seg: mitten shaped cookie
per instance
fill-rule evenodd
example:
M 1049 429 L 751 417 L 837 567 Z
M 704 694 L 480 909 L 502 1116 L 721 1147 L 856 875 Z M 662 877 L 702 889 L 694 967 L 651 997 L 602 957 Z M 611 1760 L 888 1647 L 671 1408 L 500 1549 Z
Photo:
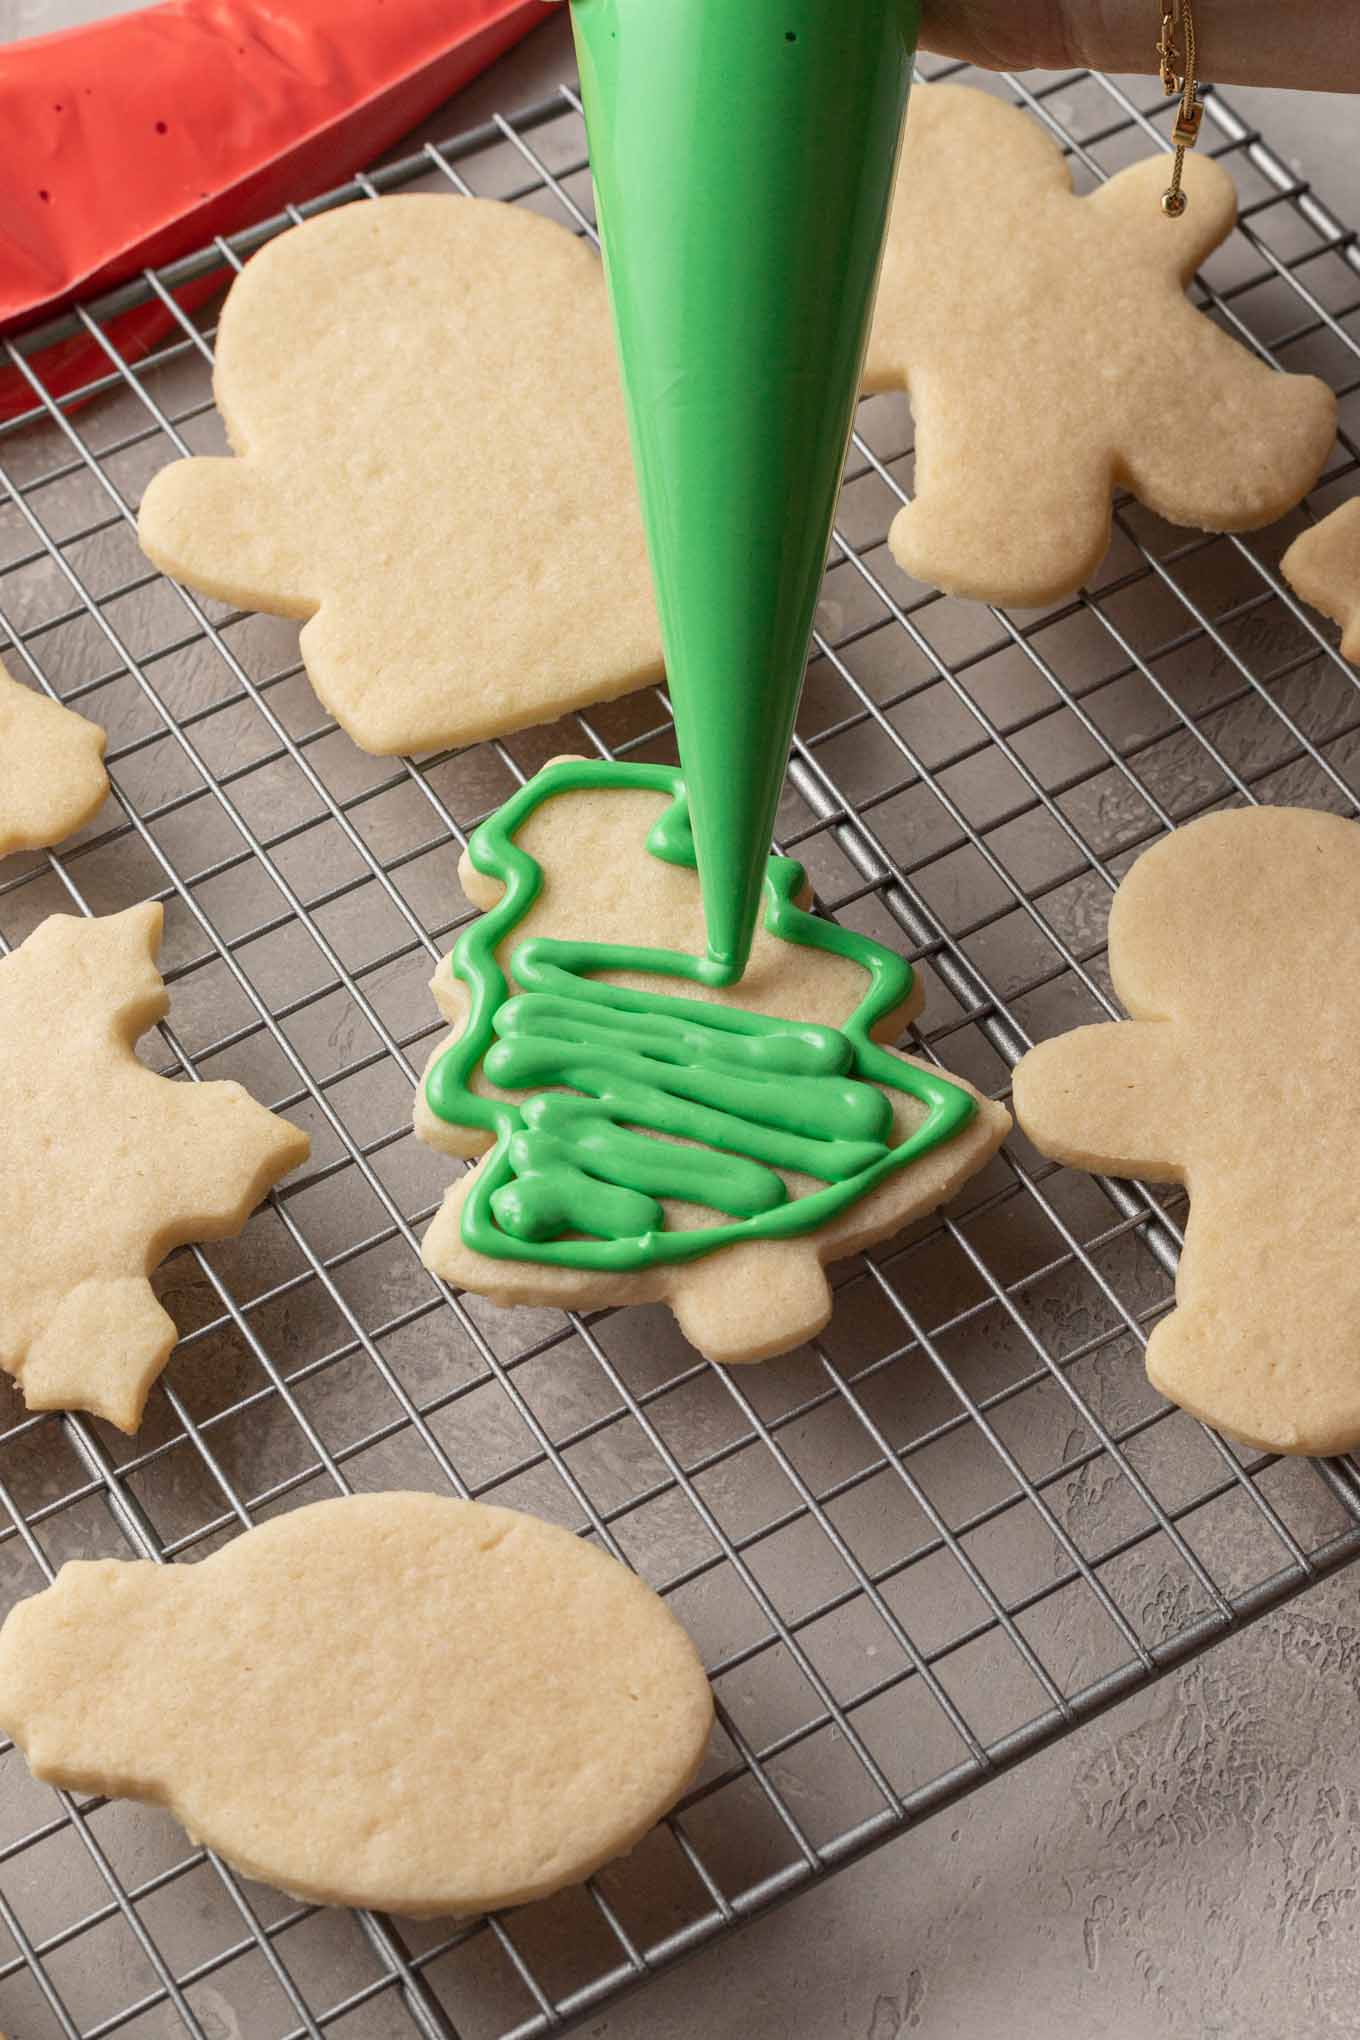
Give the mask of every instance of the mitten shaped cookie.
M 937 1068 L 882 1047 L 921 1006 L 910 966 L 882 946 L 803 911 L 804 873 L 787 859 L 770 860 L 763 925 L 739 986 L 721 986 L 706 966 L 702 910 L 682 785 L 671 767 L 561 759 L 539 774 L 473 837 L 460 871 L 469 898 L 488 912 L 465 933 L 432 987 L 457 1035 L 434 1054 L 417 1100 L 417 1134 L 450 1153 L 486 1158 L 452 1189 L 423 1244 L 427 1265 L 449 1280 L 501 1303 L 552 1303 L 568 1308 L 665 1300 L 693 1344 L 715 1361 L 766 1359 L 797 1344 L 827 1323 L 832 1302 L 823 1264 L 889 1236 L 945 1200 L 996 1151 L 1010 1124 L 1006 1112 Z
M 712 1718 L 712 1698 L 694 1646 L 660 1599 L 623 1565 L 564 1529 L 517 1512 L 418 1493 L 383 1493 L 322 1502 L 271 1520 L 190 1567 L 105 1561 L 66 1564 L 51 1587 L 16 1606 L 0 1631 L 0 1724 L 24 1749 L 36 1777 L 72 1789 L 130 1796 L 169 1806 L 192 1835 L 247 1873 L 313 1902 L 364 1905 L 414 1915 L 480 1911 L 548 1895 L 633 1846 L 684 1790 L 701 1762 Z
M 1341 651 L 1348 660 L 1360 667 L 1360 496 L 1345 503 L 1320 522 L 1301 533 L 1281 558 L 1281 572 L 1296 593 L 1338 624 L 1342 628 Z
M 866 369 L 867 388 L 909 387 L 916 424 L 915 496 L 891 526 L 890 548 L 908 574 L 958 595 L 1035 606 L 1069 595 L 1094 568 L 1109 544 L 1112 490 L 1122 485 L 1171 522 L 1220 532 L 1265 525 L 1298 502 L 1317 477 L 1334 437 L 1336 406 L 1331 391 L 1315 378 L 1275 373 L 1191 307 L 1183 292 L 1194 271 L 1234 226 L 1237 196 L 1228 172 L 1206 155 L 1185 160 L 1186 211 L 1173 221 L 1159 207 L 1168 167 L 1160 156 L 1132 165 L 1089 196 L 1076 197 L 1061 150 L 1032 117 L 989 95 L 959 87 L 934 86 L 914 91 Z
M 80 716 L 13 680 L 0 664 L 0 855 L 23 849 L 41 849 L 59 842 L 92 819 L 107 794 L 108 782 L 103 766 L 104 732 Z
M 168 1011 L 169 997 L 154 964 L 162 926 L 161 907 L 149 903 L 101 920 L 52 915 L 0 967 L 0 1124 L 4 1127 L 5 1162 L 0 1174 L 0 1366 L 20 1380 L 29 1409 L 86 1409 L 128 1432 L 136 1430 L 152 1382 L 167 1362 L 178 1333 L 146 1278 L 177 1244 L 233 1236 L 276 1181 L 307 1157 L 307 1136 L 259 1105 L 236 1082 L 178 1083 L 160 1077 L 137 1060 L 133 1044 Z
M 222 308 L 213 389 L 236 458 L 180 461 L 155 476 L 142 501 L 138 531 L 145 552 L 169 574 L 214 597 L 306 620 L 300 641 L 307 672 L 324 704 L 359 745 L 373 753 L 413 752 L 498 735 L 625 692 L 661 675 L 660 648 L 601 268 L 591 249 L 558 224 L 506 204 L 414 194 L 341 207 L 277 237 L 249 261 Z
M 1084 1027 L 1032 1049 L 1015 1070 L 1014 1103 L 1022 1127 L 1043 1153 L 1071 1166 L 1186 1185 L 1192 1201 L 1176 1285 L 1177 1307 L 1151 1334 L 1148 1375 L 1160 1392 L 1216 1427 L 1264 1450 L 1335 1453 L 1360 1443 L 1360 1091 L 1356 1076 L 1356 1013 L 1360 995 L 1360 832 L 1350 820 L 1304 810 L 1258 808 L 1212 815 L 1180 829 L 1140 857 L 1117 891 L 1109 922 L 1110 973 L 1130 1021 Z

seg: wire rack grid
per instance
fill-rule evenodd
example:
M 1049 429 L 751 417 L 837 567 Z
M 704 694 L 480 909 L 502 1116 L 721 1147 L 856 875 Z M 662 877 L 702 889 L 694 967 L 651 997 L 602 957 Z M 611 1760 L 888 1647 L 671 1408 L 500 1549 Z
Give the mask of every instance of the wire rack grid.
M 720 1715 L 708 1765 L 685 1801 L 630 1860 L 551 1902 L 487 1920 L 420 1924 L 314 1909 L 242 1880 L 158 1812 L 37 1788 L 12 1746 L 0 1752 L 0 2022 L 13 2040 L 174 2034 L 516 2040 L 560 2030 L 666 1963 L 885 1841 L 1360 1554 L 1360 1469 L 1275 1459 L 1232 1447 L 1152 1395 L 1138 1355 L 1170 1299 L 1183 1199 L 1051 1169 L 1017 1137 L 949 1212 L 836 1272 L 837 1313 L 823 1338 L 765 1369 L 725 1373 L 695 1360 L 663 1312 L 503 1314 L 428 1277 L 416 1250 L 449 1168 L 410 1137 L 410 1090 L 439 1025 L 425 980 L 467 916 L 455 856 L 474 824 L 554 752 L 674 757 L 667 702 L 656 689 L 503 743 L 413 760 L 364 759 L 321 714 L 298 665 L 294 627 L 201 601 L 149 571 L 132 538 L 140 487 L 168 457 L 221 446 L 208 386 L 216 299 L 191 312 L 174 295 L 318 208 L 413 186 L 501 197 L 592 232 L 580 104 L 567 89 L 158 272 L 5 349 L 32 402 L 0 431 L 0 638 L 12 670 L 108 727 L 113 804 L 74 844 L 0 875 L 0 949 L 52 911 L 107 912 L 152 895 L 166 903 L 171 1017 L 152 1040 L 155 1066 L 191 1082 L 230 1074 L 312 1131 L 314 1157 L 233 1243 L 174 1256 L 159 1281 L 184 1335 L 134 1441 L 78 1416 L 20 1418 L 0 1434 L 0 1562 L 6 1603 L 38 1588 L 66 1557 L 102 1553 L 191 1563 L 275 1512 L 334 1492 L 419 1485 L 535 1509 L 596 1539 L 662 1590 L 705 1652 Z M 1124 500 L 1100 575 L 1073 601 L 1024 617 L 952 601 L 904 580 L 883 541 L 912 476 L 907 402 L 876 397 L 861 408 L 781 820 L 781 846 L 806 861 L 824 910 L 909 948 L 929 992 L 915 1046 L 999 1096 L 1030 1040 L 1113 1009 L 1102 950 L 1109 895 L 1134 855 L 1168 828 L 1219 803 L 1272 799 L 1355 810 L 1360 680 L 1281 582 L 1275 562 L 1299 520 L 1246 541 L 1175 532 Z M 1355 239 L 1216 96 L 1205 138 L 1238 178 L 1242 220 L 1195 286 L 1208 312 L 1265 359 L 1326 375 L 1343 400 L 1338 449 L 1304 516 L 1350 492 L 1360 460 L 1360 262 Z M 1019 100 L 1062 142 L 1082 186 L 1165 142 L 1165 117 L 1116 81 L 1085 73 L 975 82 Z M 98 362 L 79 392 L 55 398 L 44 380 L 54 337 L 91 343 Z M 159 303 L 166 336 L 135 364 L 119 348 L 119 314 Z

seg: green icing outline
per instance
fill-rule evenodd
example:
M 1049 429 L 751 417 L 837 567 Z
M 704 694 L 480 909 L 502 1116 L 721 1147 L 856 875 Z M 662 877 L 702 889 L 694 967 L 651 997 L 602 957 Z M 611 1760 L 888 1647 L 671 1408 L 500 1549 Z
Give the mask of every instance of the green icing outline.
M 522 1241 L 504 1232 L 495 1221 L 490 1199 L 514 1177 L 508 1154 L 510 1140 L 525 1124 L 517 1105 L 471 1091 L 468 1080 L 495 1040 L 494 1015 L 512 993 L 495 951 L 531 908 L 544 885 L 542 868 L 513 838 L 540 804 L 573 790 L 642 790 L 670 795 L 670 803 L 648 833 L 647 850 L 662 861 L 697 869 L 681 772 L 674 766 L 600 760 L 560 760 L 542 769 L 470 836 L 467 853 L 475 869 L 505 885 L 503 898 L 463 931 L 450 956 L 450 967 L 470 991 L 469 1011 L 461 1033 L 431 1065 L 423 1086 L 430 1111 L 448 1124 L 492 1132 L 497 1142 L 471 1178 L 461 1212 L 461 1234 L 468 1247 L 493 1258 L 615 1272 L 688 1261 L 744 1241 L 797 1237 L 822 1227 L 891 1174 L 958 1134 L 978 1110 L 972 1094 L 942 1075 L 903 1062 L 869 1037 L 874 1023 L 907 999 L 915 977 L 908 961 L 870 939 L 802 910 L 794 899 L 806 876 L 797 861 L 772 855 L 766 874 L 764 926 L 779 939 L 847 958 L 868 973 L 869 990 L 839 1032 L 852 1044 L 854 1075 L 925 1104 L 928 1116 L 908 1138 L 864 1171 L 751 1218 L 672 1232 L 660 1230 L 625 1240 Z M 538 937 L 518 945 L 510 964 L 522 991 L 553 990 L 553 973 L 632 969 L 716 986 L 730 981 L 719 962 L 674 951 Z M 627 1001 L 746 1033 L 790 1025 L 716 1005 L 655 995 L 624 994 Z

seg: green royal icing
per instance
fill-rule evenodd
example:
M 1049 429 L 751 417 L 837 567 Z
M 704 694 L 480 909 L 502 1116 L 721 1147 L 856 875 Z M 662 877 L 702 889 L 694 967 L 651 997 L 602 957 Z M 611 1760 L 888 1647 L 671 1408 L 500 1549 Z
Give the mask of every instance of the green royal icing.
M 471 1180 L 460 1215 L 464 1243 L 489 1257 L 621 1272 L 692 1259 L 737 1242 L 798 1236 L 824 1225 L 890 1175 L 957 1134 L 976 1112 L 972 1095 L 943 1076 L 904 1063 L 870 1039 L 872 1025 L 907 999 L 914 977 L 908 962 L 882 946 L 796 906 L 804 871 L 793 859 L 770 857 L 765 884 L 764 926 L 781 940 L 848 958 L 866 972 L 869 989 L 842 1029 L 780 1020 L 731 1007 L 604 984 L 596 974 L 627 971 L 721 986 L 728 976 L 713 959 L 658 948 L 534 937 L 517 945 L 510 962 L 520 992 L 513 995 L 495 953 L 540 895 L 543 870 L 513 839 L 539 805 L 565 791 L 643 789 L 671 797 L 646 840 L 652 856 L 692 870 L 695 858 L 681 773 L 668 766 L 568 759 L 545 768 L 472 835 L 467 849 L 475 869 L 505 884 L 502 901 L 465 930 L 452 952 L 451 967 L 471 993 L 465 1028 L 427 1073 L 425 1092 L 430 1109 L 449 1124 L 491 1131 L 496 1147 Z M 722 1214 L 728 1223 L 667 1231 L 662 1199 L 682 1200 Z M 907 1094 L 926 1106 L 926 1117 L 907 1139 L 892 1144 L 892 1104 L 885 1091 Z M 533 1094 L 519 1103 L 473 1093 L 468 1082 L 479 1064 L 494 1085 Z M 826 1187 L 793 1197 L 779 1171 L 807 1174 Z

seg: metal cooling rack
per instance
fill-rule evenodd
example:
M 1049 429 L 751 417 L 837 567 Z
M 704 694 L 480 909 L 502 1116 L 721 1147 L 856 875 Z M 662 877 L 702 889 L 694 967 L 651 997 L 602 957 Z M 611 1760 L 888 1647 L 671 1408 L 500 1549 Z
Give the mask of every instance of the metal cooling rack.
M 241 261 L 292 213 L 145 278 L 6 352 L 31 388 L 31 409 L 1 430 L 0 616 L 12 668 L 109 727 L 114 806 L 74 847 L 6 865 L 0 895 L 5 946 L 55 909 L 108 912 L 151 894 L 165 901 L 172 1011 L 155 1056 L 186 1080 L 232 1075 L 313 1131 L 314 1161 L 253 1220 L 242 1242 L 175 1256 L 160 1283 L 185 1334 L 135 1441 L 80 1418 L 25 1417 L 0 1434 L 5 1599 L 32 1591 L 72 1554 L 196 1560 L 253 1521 L 340 1489 L 422 1485 L 537 1509 L 594 1536 L 665 1592 L 706 1653 L 722 1719 L 700 1784 L 632 1858 L 574 1893 L 498 1919 L 417 1926 L 305 1907 L 237 1878 L 160 1813 L 39 1789 L 12 1748 L 0 1754 L 0 2022 L 13 2040 L 68 2036 L 533 2036 L 558 2030 L 673 1959 L 875 1847 L 1360 1554 L 1360 1471 L 1241 1452 L 1156 1400 L 1139 1365 L 1144 1334 L 1169 1303 L 1182 1200 L 1049 1168 L 1017 1138 L 946 1216 L 838 1271 L 838 1311 L 824 1339 L 766 1368 L 724 1374 L 696 1361 L 662 1312 L 504 1315 L 431 1281 L 415 1253 L 449 1167 L 409 1135 L 410 1089 L 439 1025 L 424 982 L 464 919 L 455 854 L 476 821 L 554 751 L 673 757 L 665 699 L 654 691 L 501 744 L 400 763 L 365 759 L 323 718 L 299 668 L 293 627 L 201 602 L 153 575 L 134 546 L 132 512 L 146 478 L 175 453 L 220 445 L 208 389 L 213 310 L 181 311 L 173 288 Z M 1299 520 L 1245 541 L 1176 532 L 1124 501 L 1111 556 L 1079 599 L 1024 617 L 950 601 L 901 577 L 883 538 L 912 473 L 905 400 L 863 406 L 782 818 L 782 845 L 808 862 L 825 909 L 907 946 L 928 980 L 923 1047 L 998 1095 L 1030 1039 L 1111 1009 L 1101 944 L 1110 891 L 1136 851 L 1216 803 L 1267 798 L 1353 810 L 1360 748 L 1360 679 L 1281 583 L 1275 562 Z M 1216 95 L 1205 137 L 1238 178 L 1242 224 L 1197 286 L 1212 315 L 1267 359 L 1325 374 L 1342 395 L 1343 433 L 1309 515 L 1355 487 L 1360 406 L 1360 261 L 1355 240 Z M 580 107 L 568 90 L 301 209 L 422 185 L 527 203 L 590 230 Z M 1165 141 L 1165 120 L 1112 81 L 1081 74 L 980 84 L 1020 99 L 1062 140 L 1084 185 Z M 75 399 L 51 400 L 37 349 L 56 335 L 94 341 L 100 366 Z M 133 367 L 110 335 L 116 313 L 156 299 L 172 319 L 167 338 Z

